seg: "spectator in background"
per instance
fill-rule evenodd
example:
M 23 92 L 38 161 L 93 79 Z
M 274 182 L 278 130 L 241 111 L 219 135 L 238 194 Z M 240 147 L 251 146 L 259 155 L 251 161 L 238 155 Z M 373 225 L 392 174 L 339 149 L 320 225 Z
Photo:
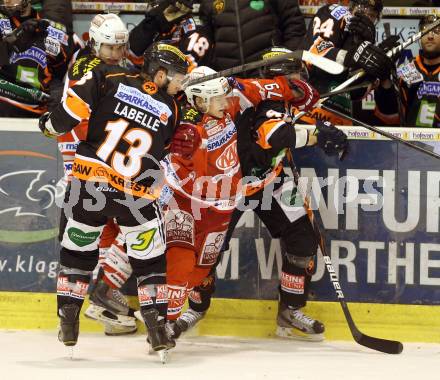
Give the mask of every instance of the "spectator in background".
M 305 21 L 298 4 L 298 0 L 239 0 L 235 1 L 217 0 L 201 0 L 200 16 L 205 18 L 207 22 L 212 28 L 215 41 L 213 68 L 221 70 L 253 61 L 259 60 L 263 52 L 274 45 L 284 46 L 292 50 L 299 49 L 306 32 Z M 258 75 L 258 73 L 246 73 L 249 75 Z
M 375 92 L 376 108 L 375 113 L 384 123 L 394 125 L 402 125 L 410 127 L 433 127 L 440 128 L 440 26 L 421 37 L 421 50 L 419 55 L 410 62 L 401 66 L 397 70 L 397 75 L 399 80 L 398 84 L 400 96 L 399 96 L 390 80 L 382 81 L 380 86 Z M 420 20 L 419 27 L 422 30 L 435 21 L 439 20 L 439 17 L 434 15 L 427 15 Z M 402 121 L 401 123 L 398 111 L 399 106 L 398 103 L 400 97 L 402 103 Z

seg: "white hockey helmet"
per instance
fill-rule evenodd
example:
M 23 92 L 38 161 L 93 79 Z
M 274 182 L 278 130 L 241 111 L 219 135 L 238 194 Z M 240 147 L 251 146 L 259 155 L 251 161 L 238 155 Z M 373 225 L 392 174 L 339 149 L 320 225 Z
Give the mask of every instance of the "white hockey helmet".
M 186 95 L 188 101 L 194 108 L 195 104 L 195 96 L 202 98 L 206 104 L 209 104 L 211 98 L 221 95 L 225 95 L 230 91 L 230 87 L 228 82 L 225 77 L 221 77 L 193 85 L 187 86 L 184 91 Z M 216 73 L 216 71 L 208 67 L 204 66 L 200 66 L 193 69 L 189 75 L 190 79 L 194 79 L 199 78 Z
M 99 52 L 102 44 L 117 45 L 128 44 L 129 34 L 127 28 L 120 18 L 115 14 L 110 13 L 108 14 L 98 14 L 92 19 L 89 31 L 89 36 L 92 46 L 97 54 Z

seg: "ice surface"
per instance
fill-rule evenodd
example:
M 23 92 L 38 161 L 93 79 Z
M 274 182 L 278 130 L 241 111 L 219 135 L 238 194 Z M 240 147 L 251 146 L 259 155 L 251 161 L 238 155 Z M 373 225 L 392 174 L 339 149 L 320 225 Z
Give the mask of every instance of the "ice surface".
M 404 352 L 399 355 L 389 355 L 373 351 L 351 342 L 333 342 L 313 343 L 284 340 L 267 339 L 263 340 L 213 337 L 192 337 L 179 340 L 178 345 L 169 355 L 170 360 L 168 364 L 162 365 L 156 355 L 152 356 L 147 355 L 145 339 L 142 335 L 119 337 L 110 337 L 94 334 L 82 334 L 77 345 L 74 349 L 74 360 L 69 359 L 67 349 L 57 341 L 56 332 L 24 331 L 0 331 L 0 379 L 89 380 L 113 379 L 124 380 L 198 380 L 236 379 L 245 380 L 263 379 L 316 380 L 325 379 L 350 380 L 367 379 L 371 380 L 440 379 L 438 368 L 440 357 L 440 344 L 420 344 L 412 343 L 404 344 Z

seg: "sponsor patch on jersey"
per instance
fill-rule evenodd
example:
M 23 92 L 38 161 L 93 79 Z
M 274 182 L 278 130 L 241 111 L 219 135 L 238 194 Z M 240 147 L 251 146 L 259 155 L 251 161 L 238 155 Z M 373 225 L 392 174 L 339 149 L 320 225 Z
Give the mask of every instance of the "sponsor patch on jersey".
M 50 38 L 61 43 L 62 44 L 66 46 L 68 45 L 68 37 L 66 33 L 62 30 L 51 25 L 49 25 L 47 29 L 47 38 Z
M 127 104 L 131 105 L 144 110 L 156 116 L 163 124 L 167 123 L 168 119 L 172 114 L 171 110 L 166 104 L 159 101 L 153 98 L 149 95 L 142 92 L 136 88 L 119 83 L 118 90 L 114 96 L 116 98 Z
M 236 133 L 237 130 L 235 124 L 232 122 L 228 122 L 226 128 L 224 128 L 221 132 L 214 135 L 208 138 L 207 149 L 209 151 L 213 151 L 221 147 L 230 141 Z
M 332 9 L 330 13 L 336 20 L 340 20 L 341 19 L 345 16 L 350 14 L 350 13 L 347 7 L 343 6 L 337 6 L 335 7 L 329 8 Z
M 45 49 L 48 54 L 55 57 L 61 52 L 61 47 L 60 42 L 54 39 L 47 37 L 44 42 L 45 44 Z
M 226 171 L 232 168 L 238 164 L 237 142 L 235 141 L 229 145 L 216 160 L 216 165 L 218 169 Z
M 8 18 L 1 18 L 0 21 L 0 33 L 4 36 L 5 36 L 9 34 L 13 31 L 12 28 L 10 21 Z
M 189 18 L 182 22 L 181 26 L 184 32 L 184 33 L 188 33 L 196 30 L 196 26 L 195 21 L 191 18 Z
M 201 266 L 210 266 L 215 264 L 218 256 L 223 245 L 224 239 L 225 239 L 226 231 L 219 232 L 213 232 L 208 234 L 203 245 L 201 255 L 200 253 L 198 265 Z
M 11 56 L 10 59 L 10 63 L 13 64 L 21 60 L 31 60 L 35 62 L 39 65 L 44 69 L 47 67 L 47 61 L 46 52 L 39 48 L 35 47 L 31 47 L 31 48 L 23 52 L 19 53 L 18 54 L 14 52 Z
M 421 82 L 424 80 L 422 73 L 418 70 L 413 61 L 398 67 L 396 72 L 398 77 L 404 81 L 407 85 L 410 85 Z
M 417 91 L 417 96 L 420 100 L 421 99 L 425 96 L 432 96 L 439 97 L 440 95 L 440 82 L 424 82 L 419 85 L 419 87 Z

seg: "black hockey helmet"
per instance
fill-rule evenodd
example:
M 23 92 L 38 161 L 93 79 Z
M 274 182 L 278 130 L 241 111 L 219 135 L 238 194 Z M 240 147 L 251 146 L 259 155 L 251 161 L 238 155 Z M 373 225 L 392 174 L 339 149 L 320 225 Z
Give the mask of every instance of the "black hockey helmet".
M 439 20 L 440 18 L 440 17 L 434 14 L 427 14 L 422 17 L 419 22 L 419 29 L 420 31 L 424 29 L 426 26 L 431 24 Z M 435 33 L 439 32 L 440 34 L 440 27 L 438 27 L 435 29 Z
M 306 70 L 303 66 L 302 61 L 294 58 L 289 58 L 284 61 L 277 63 L 269 65 L 263 65 L 259 70 L 260 77 L 265 78 L 272 78 L 278 76 L 287 75 L 297 73 L 304 75 L 304 70 Z M 274 46 L 263 52 L 261 57 L 263 60 L 286 54 L 293 52 L 286 48 L 278 46 Z
M 0 12 L 4 14 L 9 17 L 17 16 L 19 17 L 25 9 L 26 9 L 30 2 L 30 0 L 0 0 Z
M 188 62 L 186 56 L 176 47 L 165 43 L 157 42 L 151 45 L 144 53 L 144 63 L 142 68 L 142 72 L 147 73 L 152 79 L 159 69 L 166 69 L 167 74 L 171 76 L 176 73 L 186 74 L 188 70 Z
M 350 0 L 349 7 L 352 14 L 359 12 L 366 14 L 368 16 L 375 16 L 369 18 L 374 18 L 378 21 L 380 19 L 383 9 L 383 0 Z

